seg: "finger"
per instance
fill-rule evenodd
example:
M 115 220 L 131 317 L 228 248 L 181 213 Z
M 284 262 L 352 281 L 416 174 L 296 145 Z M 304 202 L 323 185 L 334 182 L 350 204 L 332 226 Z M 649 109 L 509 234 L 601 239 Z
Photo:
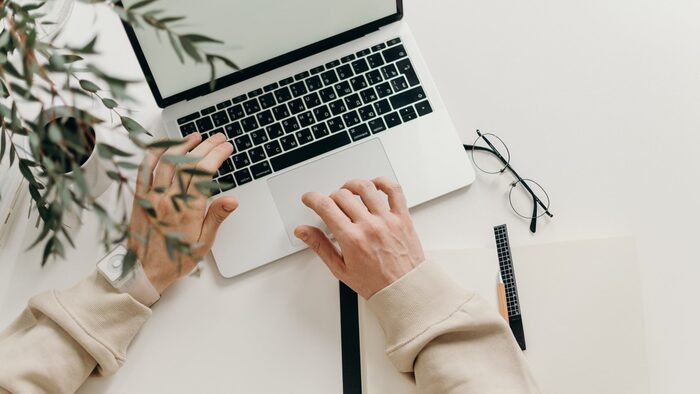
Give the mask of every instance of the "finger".
M 232 143 L 224 142 L 215 147 L 201 160 L 196 164 L 196 169 L 204 171 L 208 173 L 214 174 L 228 157 L 233 153 L 234 149 Z M 196 186 L 198 182 L 207 181 L 211 180 L 213 176 L 209 175 L 210 176 L 194 176 L 192 177 L 189 185 L 186 185 L 188 194 L 195 195 L 201 194 Z
M 202 245 L 198 250 L 199 254 L 203 254 L 207 253 L 213 244 L 218 230 L 220 226 L 229 216 L 233 212 L 238 208 L 238 201 L 232 197 L 222 197 L 213 201 L 206 214 L 202 226 L 199 241 Z
M 346 189 L 342 188 L 335 192 L 330 196 L 336 203 L 339 208 L 355 223 L 369 216 L 369 212 L 367 208 L 353 193 Z
M 136 183 L 136 194 L 142 196 L 150 191 L 152 184 L 154 170 L 165 150 L 163 149 L 148 149 L 139 167 Z
M 226 142 L 226 136 L 222 133 L 217 133 L 212 136 L 201 143 L 187 155 L 195 158 L 202 159 L 205 157 L 214 149 L 219 145 Z M 185 190 L 186 190 L 191 182 L 192 176 L 188 174 L 182 174 L 182 179 Z M 189 168 L 196 168 L 199 163 L 192 163 L 182 167 Z
M 342 187 L 357 195 L 359 195 L 370 213 L 377 214 L 389 211 L 389 207 L 386 199 L 384 195 L 380 193 L 374 183 L 370 181 L 356 179 L 348 182 Z
M 387 178 L 381 177 L 375 179 L 372 181 L 376 187 L 387 195 L 391 211 L 398 214 L 404 214 L 408 213 L 408 209 L 406 199 L 401 186 L 396 182 Z
M 340 280 L 344 280 L 345 264 L 343 259 L 340 253 L 336 247 L 329 239 L 323 231 L 315 227 L 303 225 L 297 227 L 294 232 L 295 236 L 301 240 L 321 258 L 336 278 Z
M 166 161 L 160 161 L 157 166 L 154 177 L 153 182 L 154 187 L 169 187 L 172 183 L 172 182 L 176 167 L 173 163 Z M 202 136 L 198 133 L 188 135 L 184 138 L 182 143 L 168 149 L 163 153 L 170 155 L 176 155 L 180 156 L 186 154 L 200 144 Z
M 330 197 L 314 192 L 303 194 L 302 198 L 302 202 L 316 213 L 336 236 L 337 237 L 345 227 L 351 224 L 350 220 Z

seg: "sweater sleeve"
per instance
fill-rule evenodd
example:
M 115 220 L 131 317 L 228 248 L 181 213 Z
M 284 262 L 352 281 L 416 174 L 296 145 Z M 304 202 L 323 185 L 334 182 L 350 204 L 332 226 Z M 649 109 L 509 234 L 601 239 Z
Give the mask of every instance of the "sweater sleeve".
M 459 286 L 435 262 L 426 262 L 369 299 L 368 306 L 377 316 L 386 337 L 388 357 L 400 372 L 414 372 L 419 393 L 537 393 L 538 389 L 523 355 L 503 318 L 478 295 Z
M 96 272 L 71 289 L 60 291 L 52 291 L 33 297 L 24 311 L 0 336 L 0 392 L 21 393 L 74 393 L 94 370 L 103 376 L 113 374 L 124 362 L 127 348 L 141 327 L 150 316 L 151 310 L 128 295 L 118 293 Z

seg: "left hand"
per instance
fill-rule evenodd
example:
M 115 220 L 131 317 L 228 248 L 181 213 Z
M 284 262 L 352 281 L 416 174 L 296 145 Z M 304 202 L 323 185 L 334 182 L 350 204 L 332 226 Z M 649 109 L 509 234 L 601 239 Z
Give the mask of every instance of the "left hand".
M 148 152 L 139 169 L 135 198 L 130 225 L 131 236 L 128 241 L 128 249 L 135 253 L 150 281 L 161 294 L 179 278 L 190 273 L 201 259 L 211 248 L 220 225 L 239 205 L 234 197 L 221 197 L 213 201 L 207 210 L 207 197 L 194 186 L 196 182 L 211 180 L 211 177 L 193 176 L 183 176 L 187 193 L 196 197 L 186 204 L 179 199 L 178 203 L 180 210 L 176 209 L 171 200 L 172 195 L 181 193 L 178 183 L 173 181 L 176 171 L 175 164 L 159 160 L 163 154 L 186 155 L 201 158 L 193 167 L 213 174 L 232 153 L 234 149 L 223 134 L 219 133 L 202 142 L 202 138 L 197 132 L 186 137 L 183 143 L 164 151 Z M 163 232 L 176 232 L 182 234 L 183 241 L 191 245 L 196 245 L 191 256 L 176 252 L 175 261 L 171 260 L 166 247 Z M 156 212 L 158 220 L 168 224 L 165 228 L 161 227 L 157 229 L 139 203 L 138 199 L 148 200 Z M 165 188 L 165 193 L 155 193 L 154 187 Z M 147 244 L 141 241 L 148 238 Z M 132 235 L 138 235 L 139 239 Z

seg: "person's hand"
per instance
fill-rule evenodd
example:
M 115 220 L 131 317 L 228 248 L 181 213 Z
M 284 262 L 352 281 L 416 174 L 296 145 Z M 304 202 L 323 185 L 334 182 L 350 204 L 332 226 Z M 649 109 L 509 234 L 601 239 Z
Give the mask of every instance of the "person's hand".
M 379 178 L 372 181 L 354 180 L 347 183 L 339 190 L 329 196 L 325 196 L 315 192 L 307 193 L 302 197 L 303 203 L 317 213 L 328 227 L 340 246 L 340 252 L 336 247 L 319 228 L 303 225 L 295 228 L 295 235 L 317 253 L 336 277 L 366 299 L 402 277 L 424 261 L 424 253 L 409 214 L 404 194 L 398 184 L 385 178 Z
M 179 278 L 191 272 L 202 257 L 208 253 L 213 243 L 219 226 L 239 205 L 234 197 L 219 197 L 207 208 L 207 196 L 203 195 L 194 185 L 198 182 L 211 180 L 210 176 L 183 176 L 184 184 L 188 194 L 196 197 L 186 204 L 182 200 L 178 200 L 179 212 L 173 204 L 171 196 L 181 193 L 178 182 L 174 180 L 176 169 L 174 164 L 160 159 L 163 154 L 186 155 L 201 159 L 188 166 L 214 174 L 221 165 L 233 152 L 233 147 L 220 132 L 203 142 L 198 132 L 187 136 L 183 143 L 167 150 L 149 151 L 139 169 L 133 210 L 129 229 L 132 235 L 128 241 L 128 249 L 135 253 L 150 281 L 161 294 Z M 166 248 L 164 236 L 168 232 L 181 233 L 182 241 L 193 246 L 193 257 L 176 251 L 175 261 L 170 258 Z M 139 199 L 148 201 L 157 215 L 158 221 L 166 224 L 165 228 L 156 224 L 154 219 L 149 217 Z M 156 192 L 157 188 L 165 191 L 161 193 Z

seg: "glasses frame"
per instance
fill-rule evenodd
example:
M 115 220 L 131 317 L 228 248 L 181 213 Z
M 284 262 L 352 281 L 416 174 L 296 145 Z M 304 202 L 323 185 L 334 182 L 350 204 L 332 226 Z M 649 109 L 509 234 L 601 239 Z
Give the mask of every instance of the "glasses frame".
M 465 151 L 472 151 L 472 160 L 474 160 L 473 156 L 476 151 L 480 151 L 490 153 L 497 157 L 504 166 L 499 172 L 491 173 L 483 170 L 477 166 L 481 171 L 490 174 L 501 174 L 508 171 L 513 175 L 516 180 L 511 183 L 511 192 L 520 183 L 523 187 L 531 196 L 533 200 L 533 212 L 530 223 L 530 231 L 536 234 L 537 226 L 537 219 L 543 215 L 537 213 L 540 206 L 546 215 L 551 218 L 555 216 L 549 210 L 548 204 L 544 204 L 537 196 L 528 185 L 528 181 L 540 184 L 530 179 L 522 178 L 513 168 L 510 164 L 510 152 L 507 146 L 498 136 L 492 135 L 500 140 L 508 151 L 508 161 L 503 156 L 487 137 L 488 134 L 484 134 L 477 130 L 476 131 L 479 137 L 475 142 L 482 138 L 489 147 L 473 145 L 463 144 Z M 511 206 L 518 216 L 524 217 L 518 213 L 513 206 L 511 198 L 509 194 L 509 201 Z M 545 190 L 541 187 L 549 202 L 549 196 Z

